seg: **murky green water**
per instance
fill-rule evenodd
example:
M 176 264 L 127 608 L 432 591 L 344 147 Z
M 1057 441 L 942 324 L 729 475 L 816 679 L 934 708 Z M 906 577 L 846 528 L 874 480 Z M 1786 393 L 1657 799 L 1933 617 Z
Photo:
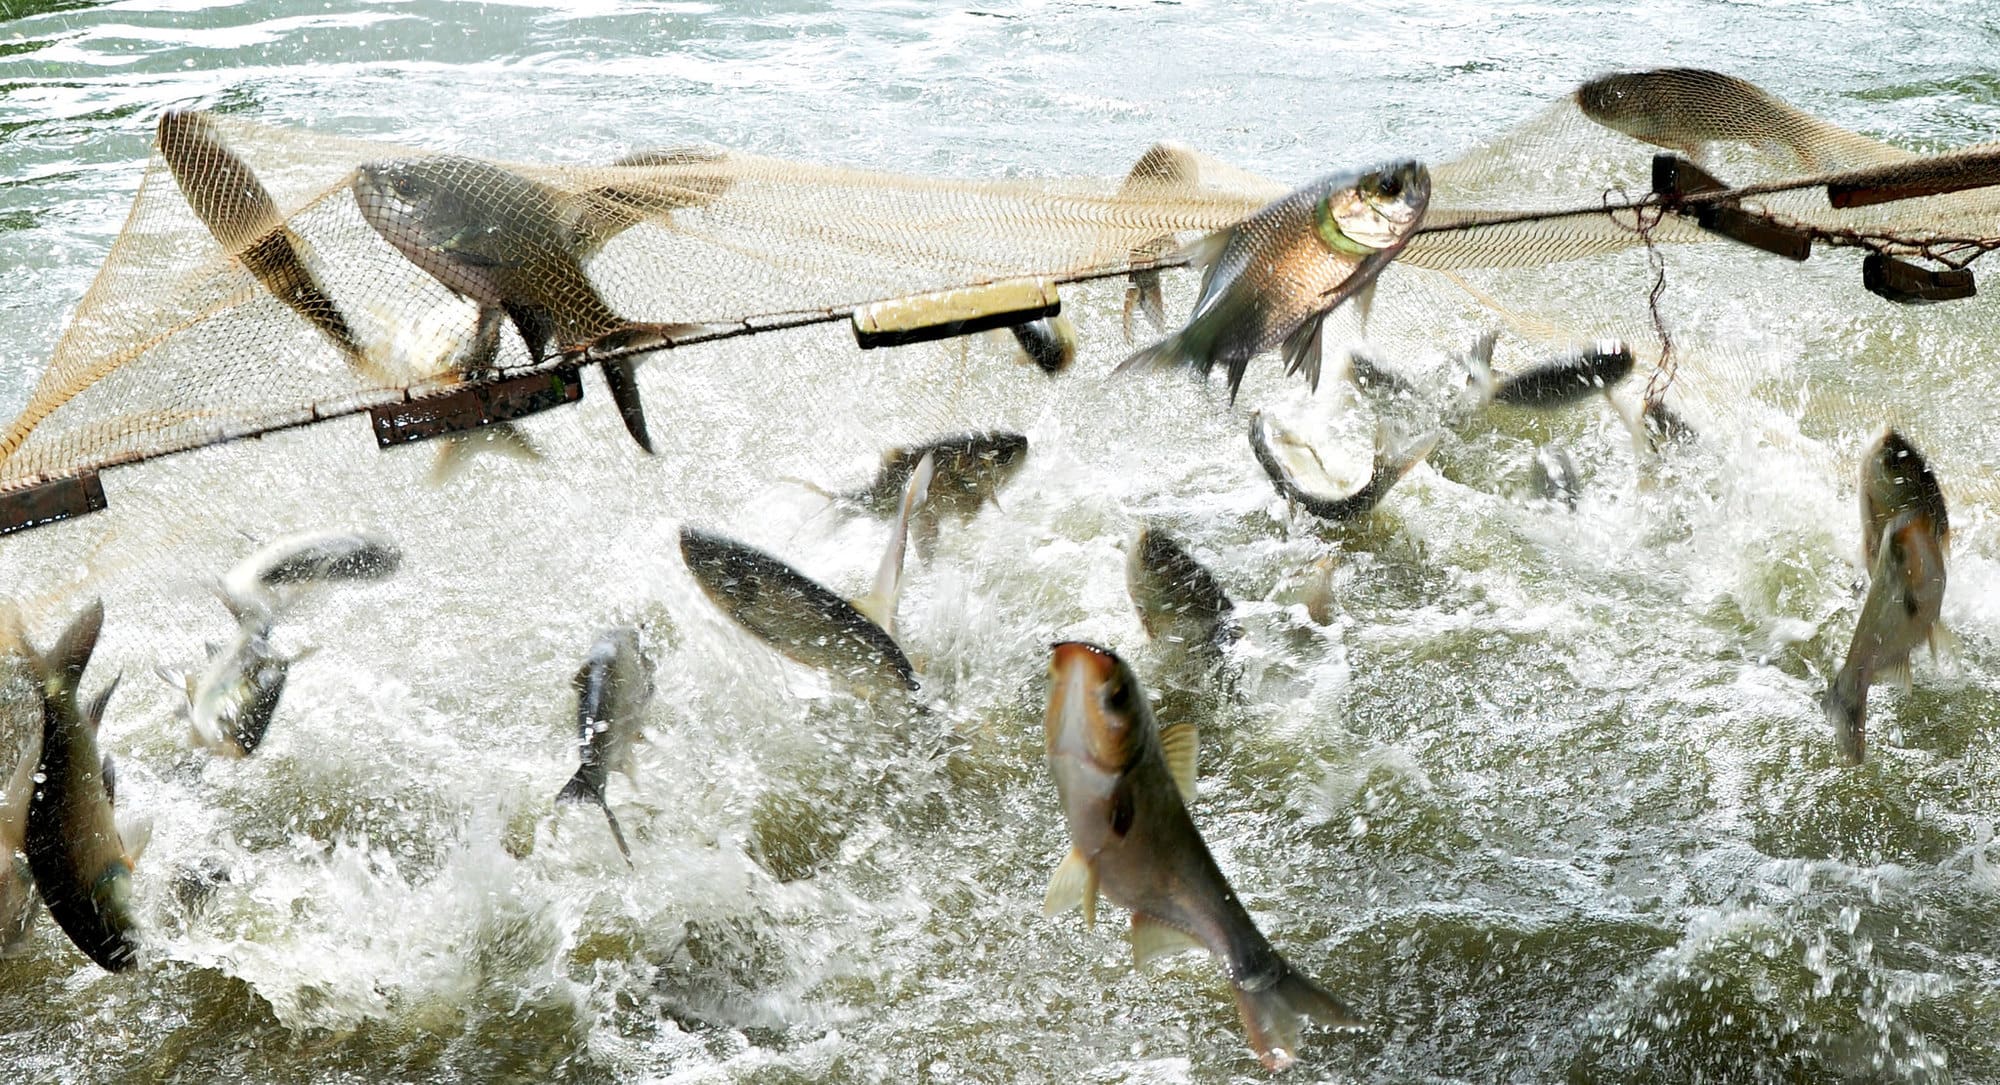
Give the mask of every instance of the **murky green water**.
M 1067 846 L 1040 751 L 1041 675 L 1050 639 L 1089 636 L 1155 666 L 1123 593 L 1121 545 L 1142 516 L 1175 524 L 1242 604 L 1235 690 L 1181 692 L 1205 721 L 1199 824 L 1254 915 L 1287 957 L 1363 1010 L 1367 1033 L 1310 1032 L 1298 1079 L 1393 1081 L 2000 1081 L 2000 539 L 1991 505 L 1955 507 L 1950 621 L 1960 655 L 1873 699 L 1878 758 L 1841 769 L 1815 701 L 1853 626 L 1852 434 L 1796 421 L 1794 388 L 1895 389 L 1951 462 L 2000 466 L 1986 308 L 1908 337 L 1846 293 L 1715 296 L 1690 321 L 1768 339 L 1770 426 L 1709 441 L 1648 484 L 1608 411 L 1480 428 L 1450 440 L 1361 528 L 1341 532 L 1289 518 L 1243 449 L 1241 417 L 1178 383 L 1103 385 L 1121 351 L 1115 290 L 1073 295 L 1086 353 L 1071 381 L 1043 385 L 1002 364 L 956 392 L 954 411 L 1029 432 L 1037 450 L 1002 502 L 916 567 L 902 619 L 937 713 L 907 720 L 839 698 L 727 627 L 681 572 L 672 541 L 681 517 L 725 525 L 852 589 L 872 566 L 878 526 L 828 523 L 804 493 L 738 494 L 703 476 L 704 456 L 754 456 L 763 419 L 704 403 L 662 408 L 670 455 L 638 464 L 599 402 L 582 425 L 546 434 L 549 463 L 485 469 L 460 490 L 423 487 L 424 456 L 357 458 L 358 424 L 208 452 L 110 481 L 127 566 L 90 569 L 111 610 L 101 674 L 128 674 L 105 727 L 130 807 L 156 824 L 140 883 L 155 962 L 118 978 L 92 968 L 46 923 L 26 955 L 0 962 L 0 1060 L 25 1081 L 1260 1080 L 1214 965 L 1193 954 L 1134 975 L 1115 912 L 1095 930 L 1039 915 L 1045 878 Z M 1913 148 L 1987 140 L 2000 130 L 1999 7 L 1822 3 L 1452 6 L 1017 3 L 963 10 L 915 4 L 0 4 L 0 409 L 15 410 L 122 223 L 159 109 L 197 104 L 288 125 L 526 160 L 595 161 L 639 146 L 699 141 L 798 159 L 972 177 L 1116 174 L 1165 136 L 1285 181 L 1398 154 L 1448 158 L 1610 66 L 1692 63 L 1738 72 L 1837 122 Z M 246 763 L 211 762 L 189 750 L 152 665 L 187 665 L 224 621 L 200 584 L 259 537 L 332 519 L 396 527 L 411 556 L 398 582 L 327 596 L 290 634 L 321 649 L 298 669 L 270 745 Z M 568 680 L 597 627 L 642 616 L 667 629 L 640 785 L 612 784 L 637 865 L 625 868 L 593 812 L 549 806 L 571 765 Z M 42 598 L 98 557 L 89 523 L 0 541 L 0 584 Z M 1552 437 L 1577 455 L 1588 485 L 1575 515 L 1520 499 L 1527 453 Z M 868 463 L 833 456 L 749 473 L 855 477 Z M 1331 558 L 1330 618 L 1307 615 L 1308 570 Z M 185 884 L 205 864 L 229 875 L 205 900 Z M 792 340 L 775 336 L 739 364 L 787 358 Z M 34 625 L 40 642 L 76 604 L 60 601 Z

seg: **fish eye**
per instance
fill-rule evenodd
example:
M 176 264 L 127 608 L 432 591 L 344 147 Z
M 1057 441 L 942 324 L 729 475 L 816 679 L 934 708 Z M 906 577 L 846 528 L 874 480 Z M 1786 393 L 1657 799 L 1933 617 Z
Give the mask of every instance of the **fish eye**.
M 1394 198 L 1402 192 L 1402 182 L 1399 176 L 1395 174 L 1389 174 L 1379 177 L 1376 187 L 1380 195 L 1389 198 Z
M 1132 695 L 1130 683 L 1114 679 L 1107 689 L 1105 700 L 1107 707 L 1121 714 L 1129 711 L 1132 705 Z
M 408 174 L 398 173 L 391 178 L 391 186 L 397 195 L 406 199 L 414 199 L 417 192 L 417 186 L 412 178 Z

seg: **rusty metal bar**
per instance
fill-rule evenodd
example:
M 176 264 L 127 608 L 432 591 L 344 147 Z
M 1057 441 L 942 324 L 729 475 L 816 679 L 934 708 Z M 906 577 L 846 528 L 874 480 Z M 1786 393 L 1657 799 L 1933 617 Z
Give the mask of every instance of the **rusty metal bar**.
M 0 535 L 26 530 L 105 509 L 109 506 L 98 474 L 93 472 L 55 478 L 30 486 L 0 493 Z
M 371 422 L 379 447 L 423 440 L 514 420 L 580 400 L 583 390 L 576 368 L 559 368 L 488 383 L 472 384 L 444 395 L 420 398 L 370 408 Z
M 1700 227 L 1711 232 L 1757 249 L 1795 261 L 1805 261 L 1811 254 L 1812 234 L 1805 229 L 1785 224 L 1730 204 L 1704 204 L 1694 208 L 1693 216 Z
M 1977 293 L 1974 275 L 1970 269 L 1932 269 L 1878 253 L 1869 253 L 1863 260 L 1863 283 L 1867 290 L 1890 301 L 1902 304 L 1927 304 L 1973 297 Z

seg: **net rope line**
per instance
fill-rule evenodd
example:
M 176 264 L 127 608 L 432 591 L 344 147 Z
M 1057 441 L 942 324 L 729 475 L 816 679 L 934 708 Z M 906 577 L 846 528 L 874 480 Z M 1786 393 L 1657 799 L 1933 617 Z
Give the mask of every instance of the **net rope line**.
M 1423 237 L 1459 237 L 1479 230 L 1577 220 L 1604 220 L 1647 249 L 1654 278 L 1647 305 L 1664 350 L 1646 393 L 1650 403 L 1672 382 L 1672 345 L 1658 305 L 1665 288 L 1665 266 L 1658 254 L 1655 234 L 1672 212 L 1836 185 L 1923 186 L 1960 179 L 1959 190 L 2000 175 L 2000 150 L 1987 145 L 1939 155 L 1915 156 L 1885 164 L 1747 184 L 1666 199 L 1657 193 L 1613 199 L 1610 190 L 1598 205 L 1512 211 L 1468 211 L 1439 207 L 1404 257 L 1409 264 L 1434 270 L 1482 264 L 1458 255 L 1450 241 L 1427 247 Z M 393 387 L 363 389 L 160 444 L 70 462 L 0 482 L 0 492 L 348 417 L 382 407 L 420 401 L 494 381 L 440 373 Z M 526 366 L 507 366 L 499 375 L 507 379 L 578 369 L 592 364 L 775 331 L 850 321 L 857 310 L 872 301 L 824 307 L 774 310 L 733 320 L 708 320 L 700 330 L 662 342 L 560 354 Z M 1913 232 L 1815 223 L 1768 208 L 1739 208 L 1743 213 L 1835 247 L 1859 247 L 1886 254 L 1921 256 L 1960 269 L 2000 245 L 2000 237 L 1942 231 Z M 962 287 L 978 287 L 1005 279 L 1041 278 L 1063 286 L 1187 267 L 1185 255 L 1171 254 L 1148 260 L 1125 259 L 1040 273 L 1016 272 L 963 282 Z M 248 282 L 141 341 L 128 355 L 134 357 L 235 305 L 256 300 L 260 287 Z M 11 455 L 46 416 L 65 405 L 65 399 L 34 414 L 35 402 L 15 422 L 4 455 Z M 99 360 L 84 388 L 118 368 L 126 354 Z M 940 191 L 980 193 L 980 182 L 937 180 Z M 203 415 L 198 411 L 152 412 L 170 422 Z M 806 175 L 844 176 L 854 171 L 807 166 Z M 1051 190 L 1041 197 L 1056 206 L 1073 195 Z M 925 178 L 901 179 L 913 189 L 934 182 Z M 125 229 L 131 230 L 141 207 L 136 199 Z M 1934 187 L 1889 200 L 1939 194 Z M 147 182 L 155 181 L 161 167 L 149 163 Z M 1714 235 L 1693 233 L 1668 240 L 1706 239 Z M 539 175 L 561 175 L 563 167 L 537 169 Z M 104 284 L 98 282 L 85 294 L 86 305 Z M 933 289 L 878 299 L 918 296 Z M 224 252 L 225 266 L 240 259 Z M 288 218 L 272 232 L 290 227 Z

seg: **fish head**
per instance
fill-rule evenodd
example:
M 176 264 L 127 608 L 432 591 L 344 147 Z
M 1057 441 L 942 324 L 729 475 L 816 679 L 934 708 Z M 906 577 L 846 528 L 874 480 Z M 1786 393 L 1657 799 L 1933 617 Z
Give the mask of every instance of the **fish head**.
M 1352 183 L 1329 191 L 1315 207 L 1315 226 L 1321 241 L 1334 251 L 1354 256 L 1366 256 L 1400 247 L 1414 232 L 1428 206 L 1431 188 L 1429 170 L 1420 162 L 1406 160 L 1387 164 L 1359 175 Z
M 1938 480 L 1924 457 L 1908 439 L 1894 428 L 1884 428 L 1862 461 L 1860 485 L 1865 537 L 1872 539 L 1880 535 L 1901 510 L 1912 509 L 1922 512 L 1942 545 L 1948 545 L 1949 532 L 1948 513 Z
M 1127 664 L 1110 650 L 1078 640 L 1053 645 L 1050 669 L 1050 691 L 1045 726 L 1050 757 L 1065 756 L 1080 759 L 1106 775 L 1120 775 L 1141 758 L 1152 725 L 1144 691 Z
M 1645 110 L 1646 73 L 1612 73 L 1588 81 L 1580 85 L 1574 93 L 1575 101 L 1586 115 L 1600 123 L 1615 127 L 1614 121 Z
M 405 257 L 455 292 L 484 305 L 498 305 L 507 300 L 502 280 L 505 270 L 520 263 L 519 246 L 495 212 L 508 193 L 504 185 L 483 196 L 477 177 L 490 167 L 470 160 L 441 156 L 362 164 L 350 185 L 362 219 Z

